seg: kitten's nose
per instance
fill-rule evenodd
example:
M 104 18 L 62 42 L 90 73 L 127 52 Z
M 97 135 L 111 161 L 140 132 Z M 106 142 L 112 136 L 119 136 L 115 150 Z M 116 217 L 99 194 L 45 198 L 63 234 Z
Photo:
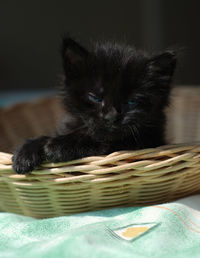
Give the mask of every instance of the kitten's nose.
M 107 120 L 112 121 L 114 121 L 117 115 L 117 112 L 115 108 L 113 106 L 110 111 L 109 109 L 109 112 L 105 114 L 104 118 Z

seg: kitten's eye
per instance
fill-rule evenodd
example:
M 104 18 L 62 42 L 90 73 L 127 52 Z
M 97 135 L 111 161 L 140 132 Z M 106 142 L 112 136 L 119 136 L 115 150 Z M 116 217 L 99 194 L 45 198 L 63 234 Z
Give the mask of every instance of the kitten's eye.
M 136 106 L 137 106 L 138 103 L 135 101 L 128 101 L 128 105 L 132 108 Z
M 88 96 L 89 100 L 96 103 L 101 103 L 102 101 L 102 99 L 96 96 L 92 93 L 89 93 Z

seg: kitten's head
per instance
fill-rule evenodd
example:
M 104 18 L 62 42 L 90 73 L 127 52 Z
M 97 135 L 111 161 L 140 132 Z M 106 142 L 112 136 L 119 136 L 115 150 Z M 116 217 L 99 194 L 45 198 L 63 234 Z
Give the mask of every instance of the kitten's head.
M 127 127 L 133 124 L 137 126 L 154 125 L 163 115 L 163 108 L 167 105 L 170 91 L 170 85 L 176 62 L 176 54 L 172 51 L 168 51 L 155 55 L 147 55 L 146 53 L 139 51 L 132 47 L 109 43 L 100 44 L 100 43 L 95 44 L 93 50 L 89 51 L 70 38 L 64 38 L 62 52 L 65 76 L 64 97 L 64 102 L 66 109 L 81 120 L 87 125 L 91 127 L 97 126 L 113 132 L 122 128 Z

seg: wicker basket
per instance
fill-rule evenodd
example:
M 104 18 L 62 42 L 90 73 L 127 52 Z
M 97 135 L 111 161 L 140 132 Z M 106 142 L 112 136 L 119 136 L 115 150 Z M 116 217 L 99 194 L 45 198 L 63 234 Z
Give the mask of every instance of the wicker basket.
M 99 156 L 89 157 L 69 162 L 53 164 L 44 164 L 29 175 L 17 175 L 13 173 L 11 163 L 11 155 L 4 152 L 0 152 L 0 210 L 9 212 L 13 212 L 38 218 L 51 217 L 92 210 L 104 209 L 110 207 L 134 205 L 140 206 L 154 204 L 169 201 L 195 193 L 200 192 L 200 143 L 196 143 L 190 144 L 177 144 L 162 146 L 158 148 L 145 149 L 137 151 L 123 151 L 112 153 L 107 156 Z M 25 132 L 25 138 L 50 131 L 52 122 L 59 118 L 63 112 L 56 100 L 48 99 L 33 104 L 23 104 L 20 108 L 23 113 L 24 120 L 32 122 L 31 115 L 31 111 L 36 117 L 36 110 L 40 111 L 36 121 L 41 121 L 41 130 L 36 126 L 28 126 L 31 130 L 27 133 L 26 125 L 22 122 L 20 131 L 15 129 L 19 123 L 18 117 L 22 119 L 22 112 L 16 115 L 19 105 L 12 108 L 0 111 L 1 124 L 0 128 L 0 132 L 3 137 L 3 144 L 0 140 L 0 146 L 3 151 L 11 151 L 13 147 L 21 141 Z M 195 125 L 199 126 L 199 118 L 200 102 L 193 100 L 198 96 L 195 90 L 179 89 L 174 90 L 174 99 L 172 104 L 173 110 L 169 112 L 168 135 L 168 139 L 172 139 L 171 142 L 184 142 L 185 140 L 199 140 L 200 132 L 199 127 L 192 130 L 192 135 L 182 131 L 180 117 L 185 123 L 188 118 L 191 126 L 191 113 L 188 115 L 188 110 L 192 111 Z M 179 127 L 179 134 L 175 131 L 170 136 L 169 132 L 173 129 Z M 46 117 L 46 113 L 53 114 L 51 119 Z M 188 92 L 193 92 L 193 97 L 188 98 Z M 178 111 L 178 119 L 175 119 L 175 110 Z M 187 107 L 187 115 L 184 115 L 184 107 Z M 185 95 L 187 102 L 186 106 L 183 100 Z M 177 120 L 179 126 L 175 127 Z M 9 123 L 9 117 L 13 118 Z M 49 119 L 49 123 L 47 127 L 47 119 Z M 195 105 L 194 109 L 189 107 Z M 180 135 L 185 136 L 180 139 Z M 182 102 L 182 110 L 180 107 Z M 14 111 L 15 115 L 11 115 Z M 41 114 L 45 114 L 43 118 Z M 174 136 L 178 135 L 178 139 Z

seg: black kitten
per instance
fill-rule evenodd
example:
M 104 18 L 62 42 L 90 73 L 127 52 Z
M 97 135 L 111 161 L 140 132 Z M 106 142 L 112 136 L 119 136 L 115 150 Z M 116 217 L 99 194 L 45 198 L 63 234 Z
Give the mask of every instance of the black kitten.
M 164 138 L 165 120 L 164 109 L 168 103 L 171 79 L 176 65 L 176 54 L 172 51 L 167 51 L 157 55 L 150 56 L 131 47 L 108 43 L 104 44 L 96 44 L 93 51 L 88 51 L 70 38 L 66 38 L 63 42 L 63 46 L 62 53 L 65 77 L 63 93 L 63 102 L 66 109 L 70 113 L 64 119 L 57 132 L 57 135 L 53 137 L 43 136 L 33 139 L 27 140 L 15 153 L 13 159 L 13 168 L 17 173 L 22 174 L 29 172 L 46 160 L 53 162 L 67 161 L 93 155 L 107 154 L 114 151 L 152 147 L 156 147 L 165 143 Z

